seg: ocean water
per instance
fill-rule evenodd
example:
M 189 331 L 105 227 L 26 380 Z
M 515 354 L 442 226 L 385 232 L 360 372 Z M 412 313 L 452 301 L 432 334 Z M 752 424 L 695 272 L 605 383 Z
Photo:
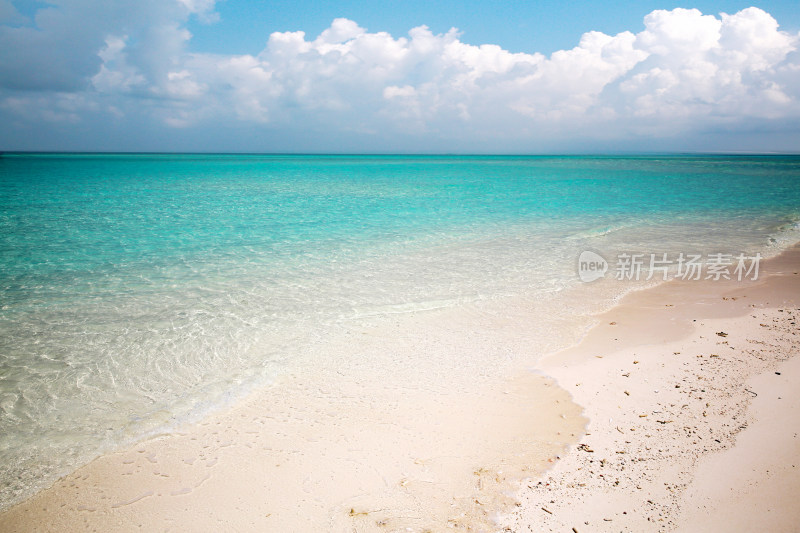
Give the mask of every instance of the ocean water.
M 577 274 L 577 258 L 584 249 L 600 254 L 612 264 L 617 254 L 738 254 L 771 256 L 800 239 L 800 156 L 650 156 L 624 157 L 157 155 L 7 154 L 0 157 L 0 509 L 15 503 L 97 455 L 196 418 L 257 388 L 269 388 L 313 344 L 317 358 L 326 356 L 319 343 L 342 327 L 404 314 L 523 300 L 539 314 L 533 351 L 540 355 L 572 341 L 577 330 L 564 329 L 572 318 L 601 308 L 632 287 L 628 283 L 582 284 Z M 493 362 L 469 361 L 476 368 Z

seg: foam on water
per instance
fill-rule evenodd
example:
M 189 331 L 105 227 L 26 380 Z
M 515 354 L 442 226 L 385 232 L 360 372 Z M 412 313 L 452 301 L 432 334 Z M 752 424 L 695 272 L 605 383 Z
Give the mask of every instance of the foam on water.
M 392 316 L 463 307 L 483 313 L 513 313 L 516 305 L 539 317 L 531 326 L 530 353 L 542 354 L 575 341 L 591 322 L 590 314 L 606 307 L 632 286 L 610 280 L 581 285 L 574 266 L 581 250 L 597 250 L 609 259 L 619 253 L 742 252 L 772 255 L 798 240 L 800 213 L 800 159 L 791 157 L 532 157 L 106 156 L 5 156 L 0 163 L 0 508 L 11 504 L 101 453 L 200 416 L 289 371 L 300 357 L 325 357 L 324 339 L 355 324 L 380 321 Z M 494 371 L 498 361 L 466 361 L 476 371 Z

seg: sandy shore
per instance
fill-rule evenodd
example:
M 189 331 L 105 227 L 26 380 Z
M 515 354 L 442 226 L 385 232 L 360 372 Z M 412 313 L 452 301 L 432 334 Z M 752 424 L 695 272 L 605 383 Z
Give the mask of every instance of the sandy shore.
M 407 317 L 390 324 L 352 331 L 319 347 L 333 356 L 308 360 L 309 372 L 298 370 L 269 391 L 258 392 L 234 408 L 96 460 L 0 516 L 0 531 L 489 531 L 747 531 L 751 530 L 790 531 L 800 517 L 796 501 L 800 491 L 796 465 L 800 462 L 800 364 L 797 319 L 800 314 L 800 247 L 765 264 L 760 281 L 752 283 L 673 282 L 631 294 L 605 315 L 580 344 L 537 363 L 533 372 L 524 356 L 526 340 L 518 320 L 474 313 L 465 332 L 463 312 Z M 496 361 L 514 352 L 507 369 L 493 374 L 464 364 L 463 352 L 480 349 Z M 383 353 L 381 370 L 359 368 L 359 360 Z M 397 330 L 423 332 L 389 345 Z
M 583 406 L 590 421 L 584 437 L 544 476 L 527 481 L 520 493 L 518 508 L 501 522 L 506 531 L 680 531 L 693 532 L 796 531 L 800 516 L 800 369 L 800 330 L 800 249 L 795 248 L 767 263 L 760 281 L 743 286 L 731 283 L 672 282 L 625 297 L 578 346 L 547 358 L 541 366 Z
M 400 316 L 395 320 L 352 330 L 336 339 L 321 339 L 318 348 L 326 357 L 311 357 L 270 389 L 256 393 L 233 408 L 119 452 L 102 456 L 0 516 L 0 531 L 298 531 L 403 531 L 493 529 L 498 511 L 511 505 L 519 480 L 545 471 L 582 433 L 586 421 L 568 393 L 539 373 L 516 370 L 516 356 L 529 344 L 514 319 L 461 310 Z M 480 359 L 496 361 L 502 369 L 488 368 Z M 464 357 L 480 348 L 480 358 Z

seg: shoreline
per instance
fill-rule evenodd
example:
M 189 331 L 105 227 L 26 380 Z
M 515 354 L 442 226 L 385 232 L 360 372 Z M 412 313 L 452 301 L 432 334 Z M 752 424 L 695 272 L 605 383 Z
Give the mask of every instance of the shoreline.
M 500 521 L 505 531 L 751 531 L 746 524 L 769 531 L 792 531 L 800 515 L 794 503 L 800 495 L 797 471 L 800 461 L 800 365 L 797 320 L 800 314 L 800 249 L 797 245 L 764 262 L 764 277 L 746 284 L 674 281 L 627 295 L 616 307 L 600 316 L 601 321 L 579 344 L 545 358 L 539 367 L 572 395 L 590 421 L 585 436 L 545 475 L 525 481 L 518 495 L 520 506 Z
M 439 312 L 434 326 L 425 312 L 403 321 L 404 330 L 419 333 L 404 346 L 385 346 L 399 322 L 353 332 L 323 347 L 348 358 L 334 357 L 321 372 L 333 381 L 311 383 L 294 374 L 281 379 L 281 397 L 259 392 L 233 407 L 173 433 L 143 441 L 128 449 L 104 455 L 0 515 L 2 531 L 61 531 L 154 529 L 200 531 L 222 524 L 236 529 L 362 531 L 423 530 L 447 527 L 458 530 L 489 531 L 504 526 L 512 532 L 546 527 L 617 531 L 634 523 L 634 531 L 663 529 L 665 515 L 678 526 L 676 508 L 686 513 L 689 505 L 676 503 L 676 495 L 688 489 L 695 463 L 731 450 L 738 427 L 687 464 L 677 483 L 650 492 L 655 516 L 634 515 L 632 504 L 646 487 L 634 488 L 635 463 L 652 472 L 660 459 L 654 452 L 632 463 L 633 451 L 601 457 L 602 449 L 615 447 L 625 401 L 641 410 L 649 400 L 652 413 L 629 412 L 630 435 L 682 440 L 678 409 L 668 421 L 658 412 L 665 397 L 679 398 L 693 387 L 683 384 L 684 362 L 706 370 L 723 361 L 734 366 L 711 368 L 716 374 L 735 375 L 736 361 L 707 357 L 686 361 L 673 352 L 689 353 L 686 347 L 710 351 L 724 341 L 731 349 L 735 336 L 717 337 L 715 331 L 749 331 L 754 320 L 746 313 L 788 294 L 775 269 L 800 267 L 800 245 L 764 262 L 764 277 L 754 283 L 669 282 L 629 293 L 604 314 L 578 344 L 536 362 L 519 359 L 508 368 L 526 366 L 510 380 L 483 376 L 472 380 L 472 368 L 457 369 L 464 349 L 525 350 L 525 335 L 509 339 L 508 321 L 474 314 Z M 390 350 L 389 366 L 379 375 L 364 375 L 351 353 L 356 339 L 360 356 Z M 580 478 L 603 460 L 601 468 L 610 470 L 619 457 L 624 459 L 613 494 L 620 515 L 607 516 L 608 474 Z M 729 411 L 746 418 L 747 392 L 719 400 L 719 412 L 701 418 L 725 425 Z M 454 376 L 442 376 L 418 354 L 432 353 L 449 359 Z M 775 343 L 782 330 L 756 326 L 752 338 Z M 564 508 L 572 516 L 585 508 L 586 518 L 568 525 L 558 521 Z M 682 386 L 669 391 L 651 384 L 669 377 Z M 755 320 L 780 320 L 776 309 Z M 479 330 L 462 332 L 465 318 Z M 515 494 L 519 479 L 534 479 Z M 631 385 L 635 373 L 648 382 Z M 615 389 L 624 379 L 627 395 Z M 535 483 L 553 479 L 545 490 Z M 619 377 L 625 364 L 631 376 Z
M 99 530 L 160 529 L 183 531 L 206 531 L 222 522 L 230 529 L 281 531 L 376 531 L 437 529 L 444 523 L 458 530 L 492 529 L 497 511 L 510 506 L 519 480 L 545 470 L 582 432 L 586 421 L 567 393 L 542 374 L 519 370 L 514 354 L 525 349 L 527 337 L 508 333 L 520 329 L 507 316 L 485 315 L 476 309 L 456 309 L 411 315 L 354 328 L 336 339 L 322 339 L 316 349 L 325 350 L 325 361 L 309 356 L 272 389 L 254 393 L 228 410 L 213 413 L 199 423 L 98 458 L 0 515 L 0 531 L 84 531 L 88 525 Z M 495 361 L 507 360 L 502 371 L 487 369 L 463 355 L 476 351 Z M 384 365 L 362 365 L 360 361 L 377 359 Z M 466 320 L 471 330 L 463 331 Z

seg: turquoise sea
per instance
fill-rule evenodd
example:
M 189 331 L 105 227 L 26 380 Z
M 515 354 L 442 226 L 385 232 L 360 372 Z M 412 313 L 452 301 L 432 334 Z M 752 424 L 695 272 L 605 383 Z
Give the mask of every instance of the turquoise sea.
M 267 388 L 313 345 L 316 358 L 326 356 L 320 344 L 327 334 L 362 320 L 380 321 L 383 317 L 521 298 L 541 311 L 537 326 L 542 341 L 532 348 L 540 354 L 575 340 L 561 328 L 570 318 L 608 305 L 630 288 L 626 283 L 582 284 L 575 270 L 579 253 L 590 249 L 610 261 L 621 252 L 649 254 L 670 253 L 773 255 L 800 240 L 800 156 L 429 156 L 5 154 L 0 157 L 0 510 L 25 497 L 100 454 L 200 417 L 256 388 Z

